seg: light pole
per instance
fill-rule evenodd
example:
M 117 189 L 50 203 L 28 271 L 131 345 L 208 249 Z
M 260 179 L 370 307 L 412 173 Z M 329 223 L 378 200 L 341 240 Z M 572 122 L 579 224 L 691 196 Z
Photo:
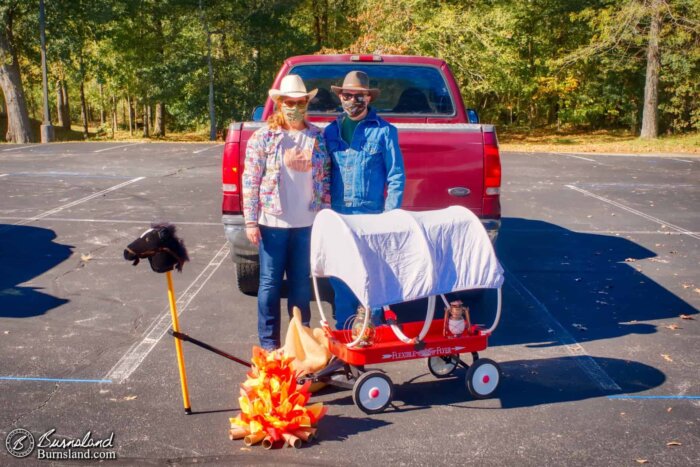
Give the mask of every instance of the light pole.
M 45 15 L 44 0 L 40 0 L 40 9 L 39 14 L 40 30 L 41 52 L 42 69 L 43 91 L 43 109 L 44 113 L 43 118 L 43 122 L 41 126 L 41 142 L 45 144 L 54 140 L 54 129 L 51 122 L 50 111 L 48 97 L 47 69 L 46 58 L 45 35 Z

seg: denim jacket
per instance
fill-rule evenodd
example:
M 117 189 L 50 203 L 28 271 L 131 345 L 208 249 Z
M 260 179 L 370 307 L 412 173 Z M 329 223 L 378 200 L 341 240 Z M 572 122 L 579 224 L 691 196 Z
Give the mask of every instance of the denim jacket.
M 398 142 L 398 132 L 396 128 L 377 115 L 375 110 L 370 107 L 368 115 L 357 125 L 351 147 L 341 138 L 342 115 L 328 125 L 324 132 L 327 148 L 332 160 L 331 181 L 331 208 L 341 213 L 377 213 L 400 208 L 405 184 L 405 175 L 402 155 Z M 386 201 L 384 197 L 385 188 L 387 193 Z
M 272 130 L 266 125 L 255 132 L 250 138 L 247 144 L 242 182 L 243 204 L 243 212 L 246 223 L 257 223 L 261 209 L 270 214 L 279 215 L 282 211 L 279 191 L 280 177 L 280 166 L 283 156 L 278 148 L 283 136 L 283 129 Z M 315 136 L 312 154 L 312 168 L 313 198 L 310 204 L 310 209 L 317 211 L 330 206 L 330 161 L 321 129 L 307 122 L 308 129 Z

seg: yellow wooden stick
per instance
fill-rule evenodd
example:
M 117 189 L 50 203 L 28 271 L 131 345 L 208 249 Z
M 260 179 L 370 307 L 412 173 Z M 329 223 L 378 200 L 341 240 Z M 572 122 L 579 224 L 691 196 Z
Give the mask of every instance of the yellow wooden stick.
M 182 349 L 181 340 L 175 337 L 175 344 L 178 364 L 181 384 L 184 408 L 187 414 L 191 414 L 191 405 L 190 405 L 184 359 Z M 171 271 L 167 271 L 166 274 L 168 286 L 168 295 L 172 320 L 173 331 L 179 332 L 178 317 L 174 289 L 172 279 Z

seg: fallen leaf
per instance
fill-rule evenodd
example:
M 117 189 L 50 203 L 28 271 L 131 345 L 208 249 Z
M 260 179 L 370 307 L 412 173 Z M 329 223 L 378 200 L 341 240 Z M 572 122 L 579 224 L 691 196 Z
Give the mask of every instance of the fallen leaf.
M 251 448 L 246 447 L 242 447 L 241 446 L 240 451 L 251 451 Z
M 683 283 L 685 284 L 682 284 L 682 286 L 684 289 L 688 289 L 688 288 L 692 287 L 692 285 L 687 283 Z
M 680 446 L 683 444 L 677 441 L 671 441 L 666 443 L 667 446 Z
M 667 260 L 660 259 L 656 258 L 652 258 L 651 261 L 653 262 L 666 264 L 670 262 Z
M 672 358 L 667 354 L 661 354 L 661 355 L 665 360 L 669 362 L 673 362 Z
M 623 261 L 628 262 L 635 262 L 638 261 L 634 258 L 627 258 Z
M 581 331 L 587 331 L 587 327 L 584 326 L 584 325 L 577 323 L 572 323 L 572 326 L 577 329 Z
M 131 396 L 127 396 L 123 399 L 128 401 L 136 399 L 138 397 L 135 395 L 129 395 Z
M 700 294 L 700 288 L 695 288 L 694 291 L 695 292 L 699 294 Z
M 675 330 L 682 329 L 681 327 L 674 323 L 673 324 L 665 325 L 664 327 L 668 329 Z
M 81 254 L 81 261 L 83 262 L 87 262 L 94 258 L 93 257 L 92 255 L 88 253 L 89 254 Z
M 684 314 L 679 315 L 680 318 L 686 320 L 694 320 L 694 318 L 692 316 Z
M 672 407 L 668 407 L 670 408 L 667 408 L 667 412 L 669 412 L 669 414 L 672 410 Z
M 648 463 L 648 460 L 646 459 L 636 459 L 636 462 L 640 464 L 644 464 Z

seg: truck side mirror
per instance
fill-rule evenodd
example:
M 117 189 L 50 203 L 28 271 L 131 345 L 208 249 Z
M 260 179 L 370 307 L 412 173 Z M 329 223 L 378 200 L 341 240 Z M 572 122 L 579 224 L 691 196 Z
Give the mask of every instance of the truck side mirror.
M 262 117 L 264 109 L 264 106 L 256 106 L 253 111 L 252 114 L 252 121 L 262 121 Z
M 469 109 L 471 108 L 467 109 L 467 116 L 468 122 L 474 124 L 478 124 L 479 122 L 479 117 L 477 111 L 474 109 Z

